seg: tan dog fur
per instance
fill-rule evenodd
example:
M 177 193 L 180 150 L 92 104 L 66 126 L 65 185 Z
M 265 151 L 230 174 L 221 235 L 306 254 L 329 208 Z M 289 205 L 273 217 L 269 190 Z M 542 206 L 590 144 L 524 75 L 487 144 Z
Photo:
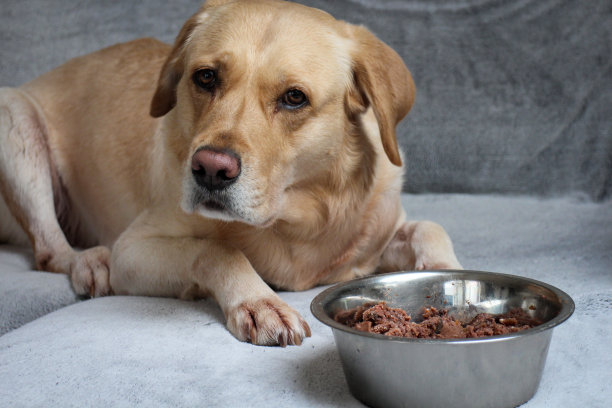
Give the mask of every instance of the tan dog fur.
M 71 61 L 17 89 L 0 89 L 0 191 L 0 240 L 32 244 L 39 269 L 69 274 L 78 294 L 104 295 L 110 293 L 190 298 L 209 295 L 215 298 L 226 316 L 228 329 L 239 339 L 258 344 L 300 344 L 310 333 L 307 323 L 264 282 L 281 289 L 300 290 L 380 271 L 405 269 L 460 268 L 447 233 L 431 222 L 406 222 L 400 201 L 402 182 L 401 158 L 395 136 L 395 126 L 410 110 L 416 93 L 411 77 L 400 57 L 366 30 L 334 19 L 324 12 L 287 2 L 259 1 L 210 1 L 186 22 L 172 48 L 150 38 L 117 45 Z M 228 194 L 228 209 L 222 213 L 202 206 L 190 168 L 191 156 L 201 147 L 230 148 L 241 155 L 242 173 Z M 197 89 L 190 77 L 201 67 L 214 67 L 221 80 L 214 94 Z M 307 94 L 309 104 L 295 111 L 285 109 L 277 102 L 286 91 L 297 88 Z M 89 249 L 76 251 L 73 245 Z

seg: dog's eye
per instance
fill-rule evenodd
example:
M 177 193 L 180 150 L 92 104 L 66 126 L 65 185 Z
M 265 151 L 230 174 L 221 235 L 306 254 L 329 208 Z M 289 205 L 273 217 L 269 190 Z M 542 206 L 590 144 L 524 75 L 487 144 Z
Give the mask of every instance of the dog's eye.
M 307 104 L 308 100 L 305 94 L 301 91 L 297 89 L 291 89 L 284 94 L 282 98 L 282 103 L 285 108 L 292 109 L 296 109 L 301 107 Z
M 200 69 L 193 74 L 192 78 L 195 85 L 205 90 L 210 90 L 216 85 L 217 79 L 217 74 L 215 70 L 209 69 Z

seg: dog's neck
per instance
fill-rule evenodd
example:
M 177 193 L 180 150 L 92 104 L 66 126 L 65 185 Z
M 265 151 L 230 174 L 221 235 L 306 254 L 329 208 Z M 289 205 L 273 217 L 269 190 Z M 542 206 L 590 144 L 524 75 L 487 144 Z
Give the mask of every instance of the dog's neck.
M 321 239 L 329 230 L 338 232 L 343 229 L 356 229 L 354 219 L 361 219 L 375 185 L 378 168 L 377 157 L 375 148 L 360 122 L 351 123 L 351 128 L 343 142 L 342 150 L 333 168 L 330 168 L 315 179 L 289 187 L 286 191 L 287 201 L 284 212 L 274 227 L 277 233 L 285 235 L 289 239 L 301 241 L 309 241 Z

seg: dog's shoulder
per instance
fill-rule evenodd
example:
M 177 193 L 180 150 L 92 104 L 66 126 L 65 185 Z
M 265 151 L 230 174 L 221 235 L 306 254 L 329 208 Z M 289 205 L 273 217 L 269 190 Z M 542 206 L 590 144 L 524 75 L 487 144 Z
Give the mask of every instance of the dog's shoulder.
M 142 78 L 154 86 L 160 67 L 170 50 L 170 46 L 158 40 L 151 38 L 144 38 L 113 45 L 91 53 L 73 58 L 52 70 L 25 84 L 21 88 L 28 93 L 34 95 L 41 94 L 45 92 L 58 92 L 70 97 L 71 91 L 79 91 L 88 92 L 97 85 L 106 88 L 114 83 L 118 84 L 122 87 Z

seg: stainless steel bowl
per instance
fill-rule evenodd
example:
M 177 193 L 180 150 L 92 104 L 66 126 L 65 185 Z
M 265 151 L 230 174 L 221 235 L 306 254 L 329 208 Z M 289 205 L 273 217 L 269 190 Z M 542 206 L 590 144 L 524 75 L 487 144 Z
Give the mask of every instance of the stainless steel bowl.
M 472 271 L 428 271 L 424 272 L 402 272 L 372 276 L 336 285 L 322 292 L 312 301 L 311 310 L 315 317 L 332 329 L 347 381 L 352 394 L 367 405 L 374 407 L 470 407 L 515 407 L 527 401 L 535 394 L 541 378 L 552 334 L 552 329 L 570 317 L 574 309 L 574 302 L 566 293 L 550 285 L 531 279 L 499 273 Z M 358 331 L 335 321 L 334 314 L 366 303 L 384 301 L 390 306 L 404 309 L 414 317 L 425 305 L 448 309 L 450 314 L 462 319 L 468 319 L 481 312 L 497 314 L 519 307 L 544 323 L 534 328 L 513 334 L 473 339 L 415 339 L 392 337 Z

